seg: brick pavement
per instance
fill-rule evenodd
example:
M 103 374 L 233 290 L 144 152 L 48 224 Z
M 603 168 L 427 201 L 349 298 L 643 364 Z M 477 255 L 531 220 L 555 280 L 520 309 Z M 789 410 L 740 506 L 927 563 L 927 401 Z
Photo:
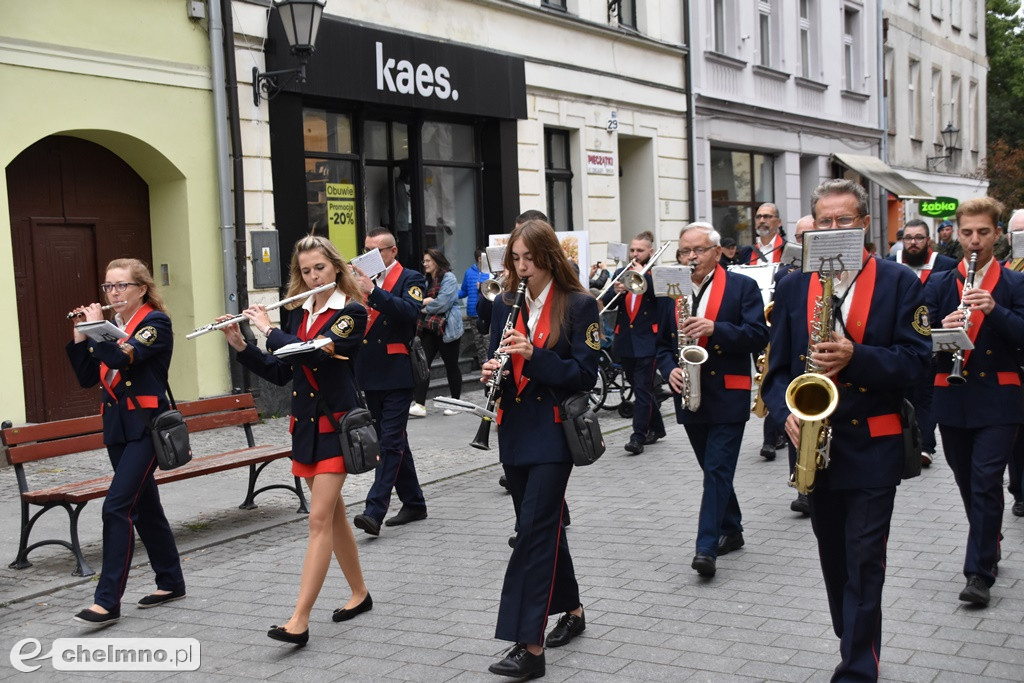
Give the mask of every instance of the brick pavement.
M 329 613 L 347 599 L 342 573 L 333 566 L 312 616 L 310 645 L 301 651 L 268 641 L 265 629 L 288 618 L 294 600 L 305 542 L 305 528 L 287 501 L 263 504 L 275 522 L 235 540 L 199 544 L 183 555 L 189 598 L 145 612 L 127 606 L 121 622 L 100 633 L 105 636 L 195 637 L 202 643 L 202 668 L 197 673 L 147 674 L 147 680 L 398 681 L 498 681 L 485 670 L 504 645 L 492 638 L 500 586 L 509 551 L 505 541 L 514 523 L 510 500 L 497 485 L 496 453 L 480 453 L 465 446 L 477 423 L 471 416 L 433 417 L 411 423 L 410 431 L 432 439 L 430 447 L 413 442 L 424 476 L 430 517 L 421 523 L 384 531 L 376 540 L 357 531 L 363 568 L 376 603 L 373 611 L 348 623 L 333 624 Z M 670 428 L 670 439 L 633 458 L 621 451 L 629 430 L 609 432 L 609 452 L 594 466 L 574 471 L 568 494 L 573 521 L 568 533 L 587 614 L 587 632 L 564 649 L 548 651 L 547 681 L 826 680 L 838 657 L 808 521 L 790 512 L 783 454 L 771 464 L 759 459 L 760 423 L 748 424 L 736 487 L 744 514 L 746 547 L 722 558 L 715 579 L 703 580 L 690 569 L 701 480 L 681 428 Z M 882 679 L 904 681 L 1021 680 L 1024 661 L 1024 601 L 1020 596 L 1023 520 L 1007 514 L 1000 575 L 989 609 L 968 608 L 958 601 L 966 526 L 951 475 L 940 457 L 931 469 L 900 487 L 890 542 L 884 616 Z M 47 647 L 54 638 L 98 635 L 71 622 L 70 615 L 90 602 L 89 588 L 78 584 L 0 608 L 0 679 L 22 677 L 12 669 L 6 654 L 19 638 L 36 637 Z M 125 599 L 127 605 L 148 591 L 152 574 L 142 567 L 133 572 Z M 346 490 L 350 516 L 360 511 L 358 485 Z M 72 680 L 44 663 L 46 681 Z M 625 423 L 602 412 L 606 432 Z M 117 680 L 133 678 L 130 674 L 91 674 Z M 27 572 L 53 573 L 41 562 Z M 245 523 L 236 523 L 234 536 L 245 531 Z

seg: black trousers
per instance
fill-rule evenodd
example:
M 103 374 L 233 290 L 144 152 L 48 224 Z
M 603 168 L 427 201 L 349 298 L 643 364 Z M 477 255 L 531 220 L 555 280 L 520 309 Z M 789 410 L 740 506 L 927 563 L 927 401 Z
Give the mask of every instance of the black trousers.
M 452 398 L 461 398 L 462 376 L 458 363 L 461 338 L 444 344 L 440 335 L 424 330 L 419 335 L 426 355 L 428 366 L 432 363 L 439 351 L 443 361 Z M 414 393 L 414 402 L 425 405 L 427 391 L 429 387 L 429 379 L 416 385 Z

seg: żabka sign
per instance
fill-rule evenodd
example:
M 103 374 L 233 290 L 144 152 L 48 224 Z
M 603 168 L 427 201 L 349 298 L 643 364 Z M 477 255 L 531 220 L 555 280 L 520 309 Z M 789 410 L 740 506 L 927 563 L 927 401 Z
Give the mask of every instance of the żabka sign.
M 919 206 L 920 213 L 926 216 L 937 218 L 945 218 L 954 216 L 959 205 L 958 199 L 947 197 L 936 197 L 933 201 L 922 201 Z

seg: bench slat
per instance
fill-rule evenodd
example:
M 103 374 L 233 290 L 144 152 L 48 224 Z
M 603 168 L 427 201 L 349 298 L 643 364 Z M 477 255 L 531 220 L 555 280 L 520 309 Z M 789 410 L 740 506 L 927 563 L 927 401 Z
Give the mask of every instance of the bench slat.
M 99 414 L 91 416 L 16 427 L 3 430 L 3 442 L 8 446 L 15 446 L 26 443 L 50 440 L 91 433 L 102 432 L 102 418 Z
M 48 458 L 104 448 L 102 432 L 66 438 L 54 441 L 46 441 L 7 448 L 8 461 L 12 464 L 21 464 L 41 460 Z

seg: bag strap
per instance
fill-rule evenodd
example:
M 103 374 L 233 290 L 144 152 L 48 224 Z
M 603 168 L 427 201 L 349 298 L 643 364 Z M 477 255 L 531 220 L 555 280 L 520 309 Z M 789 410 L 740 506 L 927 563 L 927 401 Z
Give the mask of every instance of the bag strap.
M 140 410 L 142 409 L 134 394 L 134 384 L 128 385 L 127 397 L 134 405 L 136 410 Z M 169 399 L 169 404 L 173 410 L 178 410 L 168 380 L 165 384 L 166 392 Z M 131 373 L 125 373 L 125 382 L 131 382 Z
M 320 410 L 327 418 L 336 432 L 341 434 L 341 425 L 334 416 L 332 412 L 328 410 L 322 398 L 318 398 L 318 407 Z

